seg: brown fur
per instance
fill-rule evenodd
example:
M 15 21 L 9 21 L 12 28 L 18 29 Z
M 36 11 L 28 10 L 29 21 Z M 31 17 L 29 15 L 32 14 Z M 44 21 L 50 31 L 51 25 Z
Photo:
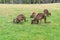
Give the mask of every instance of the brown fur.
M 35 14 L 37 13 L 33 12 L 30 17 L 31 18 L 33 18 L 37 15 Z
M 14 23 L 18 23 L 22 21 L 26 21 L 26 17 L 22 14 L 19 15 L 14 19 L 13 20 Z
M 38 21 L 44 19 L 44 23 L 46 23 L 46 18 L 45 14 L 41 13 L 38 13 L 35 18 L 31 21 L 31 24 L 38 24 L 40 22 Z
M 49 9 L 44 9 L 44 11 L 43 11 L 46 16 L 50 16 L 49 15 L 51 16 L 51 13 L 47 10 Z

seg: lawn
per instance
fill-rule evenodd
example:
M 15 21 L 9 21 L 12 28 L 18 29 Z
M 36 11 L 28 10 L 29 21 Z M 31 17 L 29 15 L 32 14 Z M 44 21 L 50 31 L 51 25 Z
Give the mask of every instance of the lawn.
M 60 4 L 58 3 L 56 4 L 28 4 L 30 5 L 26 4 L 0 4 L 0 40 L 60 40 Z M 42 19 L 42 23 L 36 24 L 31 24 L 31 19 L 29 17 L 34 10 L 36 13 L 41 12 L 43 12 L 44 8 L 45 10 L 46 8 L 50 11 L 52 15 L 49 17 L 47 17 L 47 21 L 52 23 L 46 23 L 46 25 L 43 21 Z M 26 22 L 22 22 L 22 24 L 18 23 L 20 24 L 15 24 L 11 21 L 18 15 L 20 14 L 23 13 L 26 17 L 28 21 Z

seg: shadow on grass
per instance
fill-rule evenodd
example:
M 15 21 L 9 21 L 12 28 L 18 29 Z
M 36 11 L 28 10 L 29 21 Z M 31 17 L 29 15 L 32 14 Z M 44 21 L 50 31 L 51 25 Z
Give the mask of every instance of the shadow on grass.
M 50 24 L 52 22 L 47 22 L 44 24 Z M 42 24 L 44 23 L 38 23 L 38 25 Z M 37 24 L 36 22 L 35 24 Z M 32 25 L 33 25 L 33 24 L 32 23 Z
M 17 25 L 22 24 L 22 25 L 26 23 L 24 22 L 15 23 L 11 21 L 12 22 L 7 22 L 5 23 L 12 24 L 19 24 Z
M 46 22 L 48 24 L 52 22 Z
M 24 24 L 24 22 L 20 22 L 18 23 L 12 23 L 15 24 Z

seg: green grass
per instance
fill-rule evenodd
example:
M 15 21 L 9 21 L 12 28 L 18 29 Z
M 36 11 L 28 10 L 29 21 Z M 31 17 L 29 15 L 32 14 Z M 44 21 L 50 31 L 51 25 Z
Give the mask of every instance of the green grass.
M 26 4 L 20 5 L 22 4 L 13 4 L 15 5 L 11 4 L 0 4 L 0 40 L 60 40 L 60 4 L 35 4 L 37 5 L 33 4 L 32 5 L 30 4 L 31 5 Z M 50 23 L 45 24 L 42 20 L 42 23 L 40 24 L 41 23 L 37 24 L 31 24 L 31 19 L 29 18 L 30 14 L 34 11 L 38 13 L 39 12 L 43 12 L 43 8 L 44 10 L 46 8 L 50 10 L 48 11 L 50 11 L 52 15 L 49 17 L 47 17 L 47 21 L 52 22 Z M 14 18 L 18 15 L 20 15 L 18 14 L 22 13 L 27 17 L 28 21 L 29 22 L 24 22 L 21 24 L 15 24 L 12 22 L 13 18 Z

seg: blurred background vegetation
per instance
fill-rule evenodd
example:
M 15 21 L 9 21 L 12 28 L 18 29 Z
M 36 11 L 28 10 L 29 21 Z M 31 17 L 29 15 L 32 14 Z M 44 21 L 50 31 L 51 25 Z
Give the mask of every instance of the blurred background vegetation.
M 0 0 L 0 4 L 35 4 L 46 3 L 59 3 L 60 1 L 60 0 Z

